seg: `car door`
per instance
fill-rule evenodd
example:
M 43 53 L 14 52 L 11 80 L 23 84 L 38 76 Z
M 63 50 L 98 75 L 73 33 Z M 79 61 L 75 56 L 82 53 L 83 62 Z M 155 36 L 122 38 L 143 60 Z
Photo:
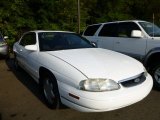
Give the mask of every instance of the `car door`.
M 18 61 L 18 62 L 21 66 L 21 67 L 25 68 L 25 63 L 24 59 L 25 55 L 25 49 L 24 48 L 26 44 L 27 35 L 23 35 L 22 38 L 21 38 L 19 43 L 17 44 L 16 45 L 16 57 Z
M 19 44 L 20 47 L 19 50 L 21 58 L 21 62 L 26 70 L 34 77 L 33 75 L 36 75 L 37 73 L 36 68 L 37 64 L 36 60 L 38 55 L 37 56 L 37 51 L 31 51 L 26 49 L 25 46 L 28 45 L 36 45 L 37 43 L 36 37 L 36 33 L 32 32 L 25 34 L 21 40 Z
M 115 39 L 118 39 L 116 38 L 117 34 L 117 23 L 110 23 L 108 24 L 104 24 L 102 28 L 97 36 L 96 40 L 97 38 L 97 43 L 98 47 L 112 50 L 114 49 L 114 43 Z
M 122 22 L 118 24 L 118 33 L 117 35 L 118 39 L 115 39 L 114 44 L 114 50 L 128 55 L 136 58 L 137 59 L 143 59 L 141 58 L 145 55 L 146 47 L 146 39 L 142 38 L 134 38 L 131 36 L 131 32 L 134 30 L 140 30 L 140 29 L 136 23 L 132 22 Z

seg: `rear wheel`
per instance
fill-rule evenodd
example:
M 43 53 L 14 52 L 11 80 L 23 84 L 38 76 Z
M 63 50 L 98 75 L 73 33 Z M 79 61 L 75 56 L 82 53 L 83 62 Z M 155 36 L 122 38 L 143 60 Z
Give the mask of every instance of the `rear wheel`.
M 14 66 L 17 71 L 18 69 L 19 71 L 20 67 L 18 63 L 18 61 L 15 53 L 14 58 Z
M 6 56 L 5 54 L 5 59 L 8 60 L 10 59 L 10 54 L 8 52 Z
M 57 109 L 60 108 L 60 96 L 59 94 L 57 82 L 55 78 L 52 74 L 48 73 L 45 73 L 43 77 L 41 78 L 42 80 L 41 79 L 42 83 L 42 86 L 43 92 L 46 102 L 48 106 L 49 107 L 53 109 Z

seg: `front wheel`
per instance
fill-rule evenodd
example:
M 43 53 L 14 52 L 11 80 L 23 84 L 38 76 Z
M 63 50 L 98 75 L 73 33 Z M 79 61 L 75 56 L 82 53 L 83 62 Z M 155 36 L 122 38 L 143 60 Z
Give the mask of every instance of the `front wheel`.
M 42 78 L 42 87 L 44 96 L 47 104 L 49 108 L 56 109 L 60 108 L 60 96 L 59 94 L 57 82 L 55 78 L 52 74 L 46 73 L 45 74 Z
M 156 63 L 158 64 L 153 65 L 150 70 L 150 74 L 152 75 L 154 82 L 154 86 L 158 89 L 160 89 L 160 63 Z

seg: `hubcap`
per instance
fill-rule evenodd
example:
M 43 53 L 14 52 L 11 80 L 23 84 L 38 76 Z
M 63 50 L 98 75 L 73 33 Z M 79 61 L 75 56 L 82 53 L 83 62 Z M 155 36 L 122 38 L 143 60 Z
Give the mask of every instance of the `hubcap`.
M 44 81 L 44 94 L 49 103 L 52 104 L 55 102 L 55 95 L 53 91 L 53 86 L 52 82 L 48 79 Z
M 160 67 L 156 69 L 154 75 L 155 80 L 159 83 L 157 84 L 160 84 Z

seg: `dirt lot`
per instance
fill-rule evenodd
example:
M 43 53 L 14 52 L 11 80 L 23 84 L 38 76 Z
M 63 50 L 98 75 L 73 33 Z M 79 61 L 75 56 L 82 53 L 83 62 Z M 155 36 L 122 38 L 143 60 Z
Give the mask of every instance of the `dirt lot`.
M 159 120 L 160 118 L 160 91 L 152 90 L 148 97 L 143 100 L 140 102 L 135 104 L 128 107 L 113 111 L 108 112 L 96 113 L 82 113 L 69 108 L 65 107 L 59 110 L 52 110 L 47 107 L 44 102 L 44 100 L 40 92 L 39 91 L 38 86 L 29 75 L 22 70 L 18 72 L 14 69 L 13 64 L 13 59 L 6 61 L 2 59 L 0 59 L 0 120 L 54 120 L 107 120 Z

